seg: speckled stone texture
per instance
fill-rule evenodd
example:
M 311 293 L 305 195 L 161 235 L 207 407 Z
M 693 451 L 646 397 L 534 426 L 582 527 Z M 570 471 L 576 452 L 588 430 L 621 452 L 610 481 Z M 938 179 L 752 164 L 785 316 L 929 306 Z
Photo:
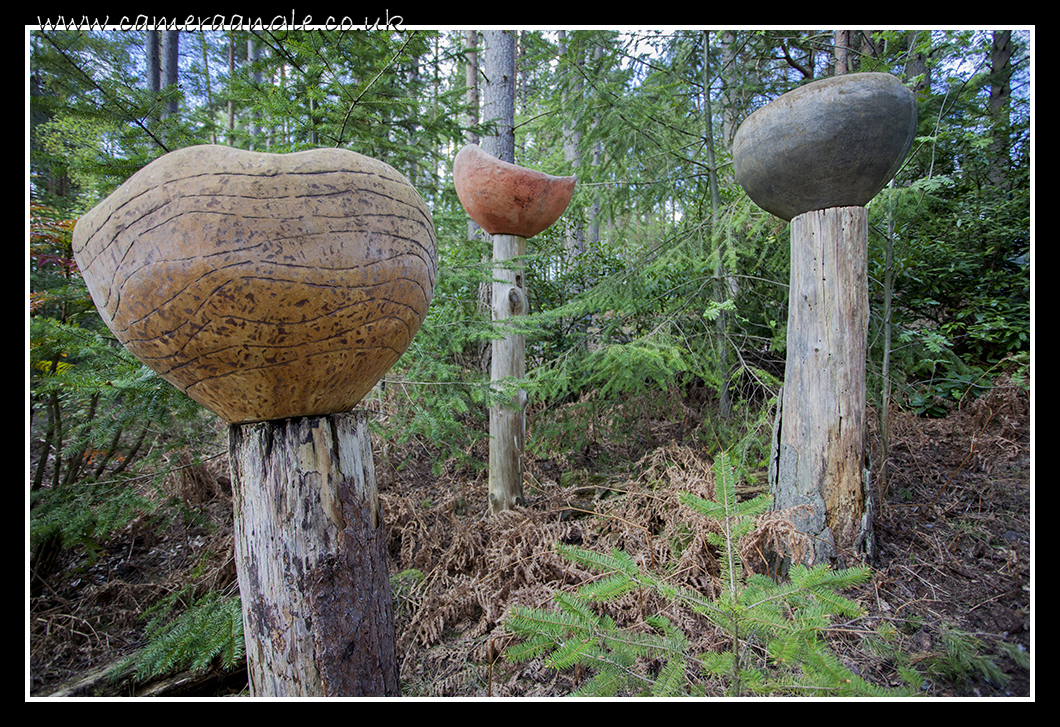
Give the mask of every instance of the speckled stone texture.
M 908 154 L 915 137 L 917 114 L 915 95 L 894 76 L 884 73 L 858 73 L 826 78 L 788 92 L 752 114 L 741 125 L 734 138 L 733 153 L 736 178 L 752 200 L 765 210 L 787 221 L 808 211 L 837 207 L 864 206 L 890 181 Z
M 455 187 L 461 202 L 470 217 L 489 234 L 506 234 L 530 238 L 552 225 L 565 211 L 571 200 L 577 180 L 575 176 L 556 177 L 498 160 L 472 143 L 462 148 L 454 160 L 453 170 Z
M 196 146 L 169 153 L 146 166 L 77 222 L 74 234 L 74 255 L 102 318 L 121 343 L 151 369 L 230 423 L 338 413 L 352 409 L 404 352 L 427 314 L 437 271 L 436 236 L 429 209 L 407 180 L 389 165 L 345 149 L 324 149 L 288 154 L 257 153 L 218 146 Z

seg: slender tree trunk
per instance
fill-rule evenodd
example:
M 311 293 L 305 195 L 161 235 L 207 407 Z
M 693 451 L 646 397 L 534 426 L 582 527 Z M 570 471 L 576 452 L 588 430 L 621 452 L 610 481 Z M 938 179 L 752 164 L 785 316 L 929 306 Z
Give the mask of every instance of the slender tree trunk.
M 208 46 L 206 33 L 201 33 L 200 37 L 203 65 L 203 75 L 205 84 L 206 98 L 206 107 L 213 113 L 213 102 L 209 62 Z M 216 126 L 211 121 L 210 128 L 210 136 L 211 144 L 216 144 Z
M 260 69 L 254 66 L 260 59 L 261 50 L 256 38 L 252 35 L 248 38 L 247 49 L 247 62 L 252 70 L 252 81 L 255 88 L 260 88 L 262 77 Z M 260 111 L 255 110 L 251 120 L 248 149 L 253 150 L 260 150 L 264 145 L 260 137 L 261 133 L 260 124 L 261 118 Z
M 62 465 L 62 454 L 64 440 L 63 431 L 63 425 L 61 413 L 61 403 L 57 392 L 53 391 L 50 397 L 50 407 L 49 412 L 53 428 L 52 433 L 54 440 L 53 449 L 54 453 L 52 479 L 52 489 L 57 490 L 61 481 Z
M 850 30 L 836 30 L 834 33 L 834 74 L 837 76 L 845 74 L 851 70 L 850 66 L 852 59 L 849 52 L 850 46 Z
M 994 31 L 990 58 L 991 76 L 990 95 L 988 103 L 988 112 L 993 124 L 993 138 L 991 149 L 993 159 L 988 176 L 992 184 L 1001 189 L 1006 189 L 1010 186 L 1009 179 L 1009 170 L 1010 166 L 1008 140 L 1010 117 L 1011 95 L 1011 30 Z
M 94 478 L 99 479 L 103 474 L 107 466 L 116 453 L 120 444 L 123 429 L 119 426 L 115 431 L 105 452 L 98 463 L 93 473 Z
M 735 31 L 727 30 L 721 32 L 721 65 L 720 74 L 722 81 L 722 112 L 723 124 L 722 133 L 723 137 L 722 141 L 726 149 L 731 149 L 734 137 L 739 124 L 739 107 L 742 102 L 736 68 L 737 59 L 736 48 L 736 36 Z
M 526 391 L 502 394 L 501 386 L 525 377 L 525 343 L 523 337 L 510 332 L 503 338 L 492 341 L 491 380 L 501 399 L 490 407 L 490 454 L 489 509 L 493 514 L 523 504 L 521 460 L 525 434 Z M 514 34 L 509 30 L 482 31 L 485 49 L 485 78 L 483 120 L 494 127 L 494 134 L 482 138 L 482 149 L 502 161 L 514 163 L 514 108 L 515 52 Z M 500 324 L 508 318 L 529 312 L 522 266 L 511 260 L 525 256 L 526 240 L 515 235 L 493 235 L 494 280 L 491 293 L 493 319 Z
M 602 207 L 600 193 L 596 191 L 593 198 L 593 202 L 589 211 L 589 235 L 588 244 L 595 248 L 601 242 L 601 231 L 600 220 Z M 592 165 L 594 169 L 599 168 L 603 161 L 603 141 L 597 141 L 594 145 L 593 150 Z M 594 51 L 594 60 L 598 60 L 602 57 L 603 49 L 598 45 Z M 600 117 L 598 113 L 595 126 Z
M 119 463 L 111 473 L 112 477 L 124 471 L 133 460 L 145 441 L 150 430 L 149 424 L 145 424 L 141 430 L 140 434 L 133 446 L 125 457 Z
M 910 31 L 906 37 L 909 48 L 908 58 L 904 71 L 907 80 L 917 79 L 913 89 L 918 98 L 930 95 L 931 91 L 931 80 L 930 69 L 927 63 L 927 57 L 916 50 L 917 37 L 921 31 Z
M 883 495 L 887 492 L 889 475 L 888 464 L 890 445 L 890 398 L 891 394 L 890 375 L 890 364 L 892 340 L 892 302 L 894 282 L 894 264 L 893 259 L 894 237 L 894 200 L 892 179 L 888 213 L 888 229 L 886 243 L 884 283 L 883 339 L 884 349 L 881 370 L 881 389 L 880 422 L 881 458 L 878 478 L 877 501 L 882 502 Z
M 526 390 L 502 393 L 501 386 L 525 378 L 525 338 L 509 331 L 504 338 L 494 340 L 491 362 L 491 380 L 502 399 L 490 408 L 489 506 L 491 514 L 525 504 L 523 492 L 521 460 L 525 442 L 525 410 L 527 403 Z M 494 281 L 492 291 L 493 320 L 500 325 L 513 316 L 525 315 L 528 311 L 528 302 L 524 287 L 524 274 L 522 266 L 511 262 L 526 255 L 526 240 L 520 236 L 495 234 L 493 238 L 494 246 Z
M 45 410 L 48 419 L 48 423 L 44 441 L 41 447 L 38 462 L 34 472 L 32 483 L 31 490 L 39 490 L 43 485 L 43 479 L 49 457 L 53 447 L 52 442 L 56 434 L 57 424 L 54 419 L 53 415 L 51 398 L 56 395 L 52 394 L 46 403 Z
M 722 233 L 719 229 L 718 216 L 721 204 L 714 144 L 712 105 L 710 97 L 711 73 L 709 50 L 709 31 L 703 30 L 703 72 L 704 134 L 708 164 L 708 176 L 711 216 L 711 233 L 717 256 L 715 271 L 715 301 L 723 304 L 728 294 L 723 252 L 721 248 Z M 721 375 L 721 381 L 719 387 L 719 417 L 724 420 L 730 419 L 732 414 L 729 355 L 727 336 L 727 313 L 723 310 L 718 313 L 715 326 L 718 338 L 719 368 Z
M 467 109 L 465 141 L 469 144 L 479 144 L 479 136 L 475 128 L 479 122 L 479 67 L 478 44 L 478 32 L 474 30 L 466 30 L 464 42 L 467 49 L 466 55 L 465 78 L 465 101 Z M 468 223 L 468 239 L 477 239 L 480 228 L 477 223 L 469 218 Z
M 99 392 L 94 392 L 90 398 L 88 411 L 79 426 L 75 439 L 78 444 L 78 449 L 67 457 L 66 472 L 64 479 L 64 485 L 69 486 L 73 485 L 83 469 L 87 448 L 87 438 L 95 416 L 99 399 Z
M 570 108 L 572 104 L 580 106 L 583 84 L 579 68 L 583 66 L 581 43 L 568 43 L 566 31 L 559 31 L 558 40 L 558 50 L 563 73 L 569 77 L 568 88 L 562 100 L 563 108 Z M 564 161 L 570 165 L 571 174 L 577 173 L 581 160 L 579 147 L 582 134 L 578 117 L 565 113 L 562 129 L 563 149 Z M 585 251 L 584 229 L 568 222 L 566 232 L 565 247 L 569 264 Z M 570 291 L 575 294 L 580 291 Z M 569 40 L 574 41 L 573 35 Z
M 400 696 L 400 688 L 385 538 L 379 506 L 367 416 L 363 410 L 344 414 L 278 420 L 230 427 L 230 458 L 235 516 L 235 545 L 251 691 L 254 696 Z
M 467 109 L 465 141 L 469 144 L 480 144 L 480 138 L 476 128 L 480 120 L 480 94 L 479 35 L 477 30 L 465 30 L 464 41 L 466 51 L 465 80 L 465 101 Z M 492 283 L 488 280 L 484 280 L 478 285 L 477 298 L 480 314 L 488 314 L 492 309 Z M 487 372 L 491 366 L 492 346 L 490 340 L 482 340 L 477 344 L 476 355 L 476 364 L 482 372 Z M 479 240 L 487 238 L 479 225 L 469 217 L 467 224 L 467 235 L 469 240 Z M 489 263 L 489 255 L 482 255 L 484 267 Z
M 515 45 L 513 32 L 502 30 L 482 31 L 485 49 L 484 74 L 486 78 L 482 115 L 484 123 L 493 125 L 493 132 L 482 137 L 482 147 L 484 151 L 505 162 L 514 163 L 515 138 L 514 134 Z
M 796 527 L 812 539 L 814 552 L 799 554 L 805 562 L 848 561 L 872 546 L 870 488 L 865 486 L 865 378 L 867 335 L 867 208 L 843 207 L 808 212 L 791 219 L 791 274 L 785 383 L 779 398 L 770 480 L 776 509 L 804 506 L 792 513 Z
M 160 51 L 160 32 L 156 30 L 151 30 L 147 32 L 145 53 L 146 57 L 146 77 L 148 90 L 153 94 L 158 94 L 161 88 Z
M 179 87 L 179 30 L 168 30 L 162 32 L 162 48 L 161 52 L 163 77 L 161 86 L 166 89 Z M 164 115 L 168 116 L 175 115 L 179 108 L 179 100 L 175 97 L 167 102 Z
M 474 30 L 466 30 L 464 39 L 466 51 L 465 80 L 465 100 L 467 107 L 467 115 L 465 123 L 468 128 L 465 135 L 466 142 L 470 144 L 479 144 L 479 137 L 473 127 L 477 126 L 479 122 L 479 80 L 478 32 Z
M 235 110 L 233 84 L 235 76 L 235 30 L 229 30 L 229 43 L 228 56 L 229 66 L 228 89 L 228 144 L 235 147 Z

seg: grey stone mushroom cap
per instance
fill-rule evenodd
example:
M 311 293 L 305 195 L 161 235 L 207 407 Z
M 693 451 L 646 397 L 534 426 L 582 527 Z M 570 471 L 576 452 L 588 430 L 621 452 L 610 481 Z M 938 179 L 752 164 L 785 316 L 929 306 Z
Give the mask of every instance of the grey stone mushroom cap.
M 894 76 L 886 73 L 857 73 L 826 78 L 787 92 L 749 116 L 739 128 L 734 138 L 733 151 L 736 178 L 751 199 L 763 209 L 787 221 L 808 211 L 837 207 L 866 205 L 895 175 L 912 147 L 916 132 L 917 112 L 915 95 Z

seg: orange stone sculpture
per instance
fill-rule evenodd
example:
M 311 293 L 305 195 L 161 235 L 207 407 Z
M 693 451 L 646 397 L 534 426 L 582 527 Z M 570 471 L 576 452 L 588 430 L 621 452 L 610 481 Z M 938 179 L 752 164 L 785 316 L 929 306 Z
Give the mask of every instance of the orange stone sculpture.
M 455 157 L 453 167 L 454 182 L 459 199 L 470 217 L 489 234 L 506 234 L 530 238 L 552 225 L 565 211 L 571 200 L 577 180 L 576 176 L 556 177 L 499 160 L 472 143 L 463 147 Z
M 218 146 L 196 146 L 169 153 L 146 166 L 77 222 L 73 238 L 75 258 L 103 320 L 122 344 L 156 373 L 232 424 L 349 411 L 403 354 L 427 314 L 437 271 L 436 235 L 429 208 L 404 176 L 386 164 L 348 150 L 326 149 L 288 154 L 259 153 Z

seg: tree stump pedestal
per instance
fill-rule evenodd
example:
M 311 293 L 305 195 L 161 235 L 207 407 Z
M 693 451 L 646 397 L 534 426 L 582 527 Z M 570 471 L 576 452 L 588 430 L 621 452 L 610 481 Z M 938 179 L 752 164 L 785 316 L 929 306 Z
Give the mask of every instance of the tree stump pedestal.
M 349 413 L 231 425 L 229 450 L 235 514 L 235 547 L 250 685 L 253 696 L 284 697 L 309 696 L 401 696 L 384 528 L 380 515 L 367 413 L 359 410 Z
M 790 509 L 795 527 L 813 541 L 813 551 L 797 559 L 812 562 L 830 562 L 840 551 L 852 555 L 872 542 L 867 488 L 864 468 L 868 299 L 867 294 L 867 208 L 841 207 L 807 212 L 791 219 L 791 270 L 788 313 L 787 353 L 784 385 L 779 396 L 769 479 L 776 509 Z
M 868 299 L 867 286 L 868 203 L 890 181 L 909 152 L 916 133 L 917 106 L 914 95 L 895 77 L 881 72 L 837 76 L 809 83 L 777 98 L 747 118 L 735 135 L 733 147 L 734 169 L 741 186 L 761 208 L 791 223 L 791 263 L 785 380 L 778 402 L 769 479 L 776 509 L 786 509 L 798 530 L 814 544 L 807 552 L 785 554 L 806 564 L 872 556 L 872 494 L 865 465 L 865 426 Z

